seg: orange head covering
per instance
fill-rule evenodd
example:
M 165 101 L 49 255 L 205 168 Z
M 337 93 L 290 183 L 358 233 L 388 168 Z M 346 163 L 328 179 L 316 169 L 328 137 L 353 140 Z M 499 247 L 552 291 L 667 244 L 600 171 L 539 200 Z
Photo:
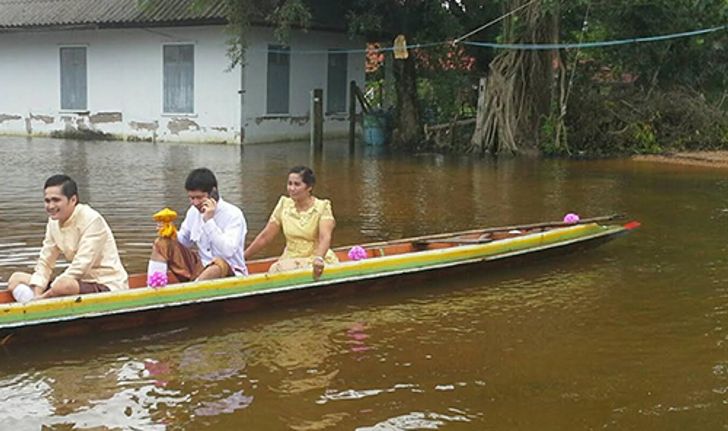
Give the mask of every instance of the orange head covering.
M 177 229 L 173 222 L 177 219 L 177 214 L 175 211 L 168 208 L 164 208 L 164 209 L 158 212 L 153 215 L 153 219 L 159 223 L 162 223 L 158 230 L 158 235 L 161 237 L 172 238 L 176 238 L 177 233 Z

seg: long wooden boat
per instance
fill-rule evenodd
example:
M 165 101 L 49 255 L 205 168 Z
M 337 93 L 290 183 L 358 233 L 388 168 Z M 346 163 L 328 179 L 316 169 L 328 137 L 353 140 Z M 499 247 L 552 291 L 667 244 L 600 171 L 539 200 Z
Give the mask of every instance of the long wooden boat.
M 190 319 L 195 317 L 237 312 L 282 301 L 297 300 L 323 294 L 327 299 L 333 295 L 346 294 L 365 288 L 401 287 L 404 282 L 430 280 L 434 277 L 467 271 L 475 271 L 484 267 L 547 254 L 560 253 L 597 245 L 626 233 L 639 226 L 638 222 L 619 224 L 612 221 L 619 216 L 608 216 L 583 220 L 574 226 L 558 222 L 478 229 L 460 232 L 439 234 L 362 245 L 368 255 L 365 259 L 353 261 L 347 257 L 348 246 L 335 249 L 341 264 L 328 266 L 320 280 L 314 280 L 309 269 L 275 274 L 266 273 L 275 257 L 249 262 L 250 275 L 200 282 L 174 283 L 159 289 L 145 287 L 145 274 L 131 275 L 129 290 L 32 301 L 26 304 L 15 303 L 8 291 L 0 291 L 0 344 L 50 337 L 68 336 Z

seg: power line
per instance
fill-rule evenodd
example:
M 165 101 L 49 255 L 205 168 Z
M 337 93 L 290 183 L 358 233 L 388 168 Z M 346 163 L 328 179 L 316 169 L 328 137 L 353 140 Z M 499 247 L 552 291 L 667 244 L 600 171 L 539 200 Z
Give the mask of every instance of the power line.
M 712 33 L 728 29 L 728 25 L 709 28 L 654 36 L 589 42 L 546 44 L 531 44 L 517 43 L 519 44 L 462 41 L 461 44 L 477 47 L 499 49 L 524 50 L 544 50 L 597 48 L 668 40 L 690 37 Z M 294 55 L 302 55 L 311 54 L 318 55 L 332 53 L 353 53 L 384 52 L 393 51 L 394 47 L 384 47 L 369 50 L 365 49 L 342 49 L 320 50 L 272 50 L 249 48 L 251 52 L 261 52 L 282 53 Z M 453 45 L 452 41 L 426 43 L 407 45 L 407 49 L 426 49 L 438 46 Z
M 539 0 L 531 0 L 531 1 L 518 7 L 515 9 L 471 31 L 455 39 L 452 43 L 458 43 L 471 36 L 497 23 L 511 15 L 529 6 Z
M 486 47 L 496 49 L 529 50 L 577 49 L 596 48 L 659 41 L 690 37 L 724 30 L 728 28 L 728 24 L 719 27 L 655 36 L 602 41 L 571 43 L 547 44 L 503 44 L 484 42 L 463 42 L 463 44 L 478 47 Z

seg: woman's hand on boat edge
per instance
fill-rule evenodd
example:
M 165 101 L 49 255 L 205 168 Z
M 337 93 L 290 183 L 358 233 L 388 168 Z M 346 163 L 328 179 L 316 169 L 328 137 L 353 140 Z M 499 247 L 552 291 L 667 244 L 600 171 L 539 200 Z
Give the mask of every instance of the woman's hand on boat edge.
M 315 256 L 312 261 L 313 275 L 314 280 L 318 280 L 321 276 L 324 270 L 325 262 L 323 258 L 319 256 Z

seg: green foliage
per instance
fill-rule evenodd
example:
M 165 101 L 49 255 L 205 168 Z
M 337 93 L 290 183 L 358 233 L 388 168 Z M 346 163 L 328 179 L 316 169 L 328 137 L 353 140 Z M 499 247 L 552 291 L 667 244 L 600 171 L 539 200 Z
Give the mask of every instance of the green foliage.
M 229 11 L 228 16 L 229 23 L 226 27 L 225 32 L 229 35 L 227 43 L 227 53 L 228 57 L 231 61 L 230 68 L 245 63 L 245 53 L 247 46 L 247 32 L 250 26 L 251 16 L 250 0 L 226 0 L 227 6 Z M 194 0 L 200 4 L 208 0 Z
M 383 16 L 365 11 L 360 12 L 352 10 L 348 10 L 347 13 L 347 18 L 350 37 L 362 34 L 373 34 L 381 33 L 383 26 Z
M 567 126 L 570 130 L 570 144 L 573 151 L 582 156 L 596 157 L 618 155 L 663 153 L 672 151 L 701 150 L 724 148 L 728 145 L 728 118 L 722 110 L 710 103 L 700 94 L 685 88 L 647 94 L 638 88 L 617 84 L 609 86 L 594 87 L 589 91 L 574 94 L 567 119 Z
M 478 76 L 468 69 L 473 60 L 464 52 L 455 50 L 447 46 L 440 49 L 428 50 L 425 55 L 420 56 L 418 64 L 418 98 L 422 107 L 425 121 L 429 123 L 445 123 L 457 118 L 474 117 L 477 101 L 477 86 Z
M 227 43 L 228 47 L 227 52 L 230 62 L 230 68 L 245 63 L 245 54 L 248 43 L 247 38 L 249 30 L 253 22 L 267 24 L 275 28 L 274 35 L 281 44 L 288 44 L 292 28 L 300 28 L 305 30 L 309 27 L 312 17 L 307 0 L 192 0 L 191 9 L 199 11 L 224 3 L 228 24 L 225 30 L 229 37 Z M 137 0 L 148 7 L 165 0 Z
M 280 41 L 286 43 L 290 40 L 291 27 L 297 27 L 305 30 L 309 27 L 312 17 L 310 10 L 302 0 L 286 0 L 277 6 L 272 13 L 268 16 L 268 20 L 275 24 L 275 36 Z
M 554 156 L 561 155 L 558 149 L 555 144 L 555 140 L 550 137 L 554 136 L 555 129 L 554 120 L 552 116 L 548 116 L 541 124 L 541 134 L 547 138 L 541 141 L 541 145 L 540 149 L 543 154 L 547 156 Z
M 662 148 L 657 144 L 657 137 L 653 125 L 648 122 L 636 122 L 638 123 L 631 124 L 630 127 L 632 134 L 632 139 L 634 143 L 634 152 L 641 154 L 657 154 L 662 152 Z
M 557 115 L 553 114 L 548 116 L 542 121 L 540 131 L 541 138 L 540 145 L 540 149 L 543 154 L 547 156 L 565 156 L 566 154 L 565 148 L 557 142 L 555 138 L 556 134 Z
M 443 73 L 436 77 L 418 79 L 417 94 L 423 113 L 423 121 L 430 124 L 446 123 L 458 118 L 467 118 L 475 116 L 475 101 L 472 97 L 472 91 L 463 91 L 470 88 L 467 77 L 460 73 Z
M 570 6 L 562 10 L 561 33 L 562 40 L 573 42 L 578 40 L 584 17 L 589 16 L 587 30 L 584 35 L 586 41 L 595 41 L 655 36 L 721 26 L 725 25 L 728 17 L 728 3 L 724 0 L 615 0 L 608 2 L 579 1 L 569 2 Z M 727 31 L 721 31 L 703 36 L 584 50 L 580 53 L 584 58 L 615 70 L 627 71 L 638 78 L 635 84 L 643 88 L 660 87 L 667 88 L 679 86 L 725 88 L 728 69 Z

